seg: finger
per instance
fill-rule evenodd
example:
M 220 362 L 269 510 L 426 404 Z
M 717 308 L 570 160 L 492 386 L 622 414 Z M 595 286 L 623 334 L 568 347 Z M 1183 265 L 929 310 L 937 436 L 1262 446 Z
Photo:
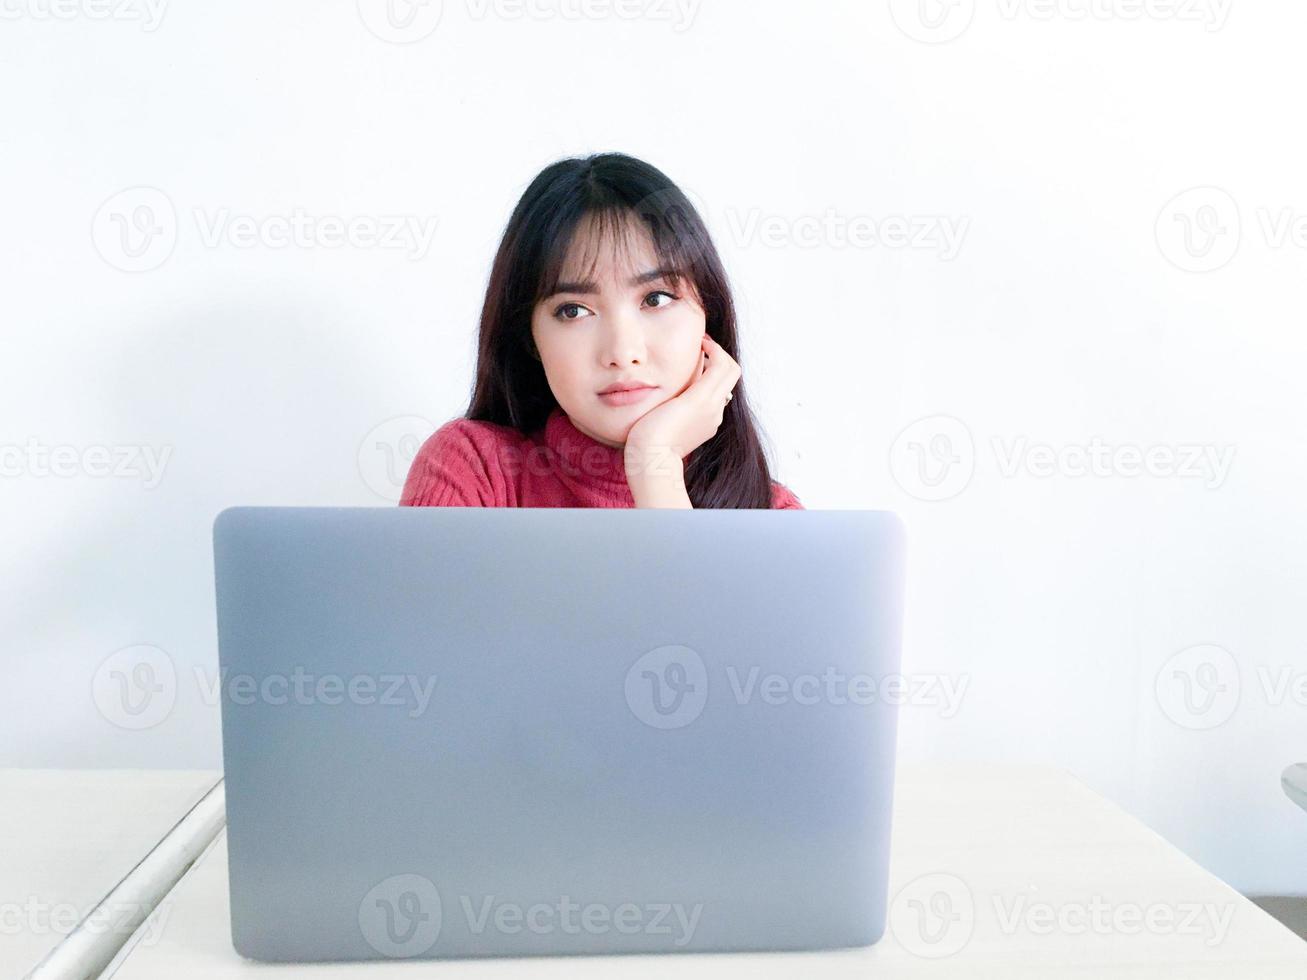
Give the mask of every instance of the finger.
M 733 364 L 737 363 L 731 355 L 717 342 L 705 333 L 703 347 L 709 356 L 709 362 L 718 361 L 724 361 Z
M 706 339 L 713 348 L 709 353 L 705 375 L 711 375 L 713 381 L 725 386 L 723 392 L 734 386 L 740 376 L 740 366 L 723 348 L 710 338 Z
M 694 395 L 700 399 L 702 404 L 716 408 L 724 406 L 729 400 L 727 396 L 739 381 L 741 373 L 738 363 L 706 332 L 701 339 L 701 348 L 705 356 L 701 361 L 701 370 L 691 386 L 695 390 Z
M 702 399 L 702 403 L 716 408 L 722 406 L 728 401 L 726 397 L 738 383 L 740 372 L 738 366 L 733 360 L 728 364 L 723 363 L 718 359 L 710 363 L 708 370 L 695 384 L 696 394 Z

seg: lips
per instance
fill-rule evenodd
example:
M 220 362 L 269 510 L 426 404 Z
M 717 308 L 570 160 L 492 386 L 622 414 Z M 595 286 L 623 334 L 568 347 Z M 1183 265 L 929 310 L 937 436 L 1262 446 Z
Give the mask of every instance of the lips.
M 639 385 L 635 387 L 610 386 L 610 388 L 600 392 L 598 397 L 606 404 L 612 406 L 622 406 L 632 404 L 642 400 L 656 390 L 656 386 Z

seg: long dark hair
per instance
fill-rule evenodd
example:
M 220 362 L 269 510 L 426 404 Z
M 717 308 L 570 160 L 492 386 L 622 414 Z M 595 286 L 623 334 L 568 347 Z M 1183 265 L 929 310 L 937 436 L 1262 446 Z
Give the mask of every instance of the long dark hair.
M 554 294 L 572 238 L 584 218 L 619 232 L 632 216 L 646 222 L 662 266 L 693 283 L 706 315 L 706 332 L 740 364 L 735 310 L 725 272 L 703 220 L 685 194 L 667 176 L 649 164 L 619 152 L 558 160 L 539 173 L 526 189 L 510 217 L 494 260 L 481 316 L 475 385 L 466 417 L 512 427 L 527 435 L 538 431 L 556 405 L 531 335 L 531 315 L 539 299 Z M 742 376 L 725 408 L 720 429 L 685 461 L 685 481 L 694 508 L 770 509 L 772 499 L 770 470 L 749 405 Z

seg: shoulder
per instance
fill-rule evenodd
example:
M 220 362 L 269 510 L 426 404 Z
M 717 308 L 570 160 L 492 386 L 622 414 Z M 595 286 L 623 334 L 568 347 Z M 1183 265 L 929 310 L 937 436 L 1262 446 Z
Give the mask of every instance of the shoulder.
M 776 481 L 772 481 L 772 509 L 805 509 L 795 494 L 782 484 Z
M 411 463 L 399 503 L 403 506 L 501 506 L 505 457 L 521 447 L 526 437 L 512 427 L 460 417 L 445 422 L 423 442 Z
M 521 432 L 509 426 L 463 417 L 458 417 L 450 420 L 439 427 L 424 443 L 418 454 L 424 451 L 435 452 L 448 449 L 461 450 L 474 447 L 478 452 L 494 452 L 505 447 L 517 447 L 527 439 Z

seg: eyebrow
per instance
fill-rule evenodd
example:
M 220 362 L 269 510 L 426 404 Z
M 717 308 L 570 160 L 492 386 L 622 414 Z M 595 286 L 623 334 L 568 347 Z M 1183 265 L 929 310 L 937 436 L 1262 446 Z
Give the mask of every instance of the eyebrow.
M 565 293 L 592 295 L 598 292 L 597 284 L 590 280 L 576 282 L 560 282 L 549 296 Z M 629 280 L 629 286 L 633 288 L 660 279 L 671 279 L 676 275 L 675 270 L 664 267 L 640 273 Z

